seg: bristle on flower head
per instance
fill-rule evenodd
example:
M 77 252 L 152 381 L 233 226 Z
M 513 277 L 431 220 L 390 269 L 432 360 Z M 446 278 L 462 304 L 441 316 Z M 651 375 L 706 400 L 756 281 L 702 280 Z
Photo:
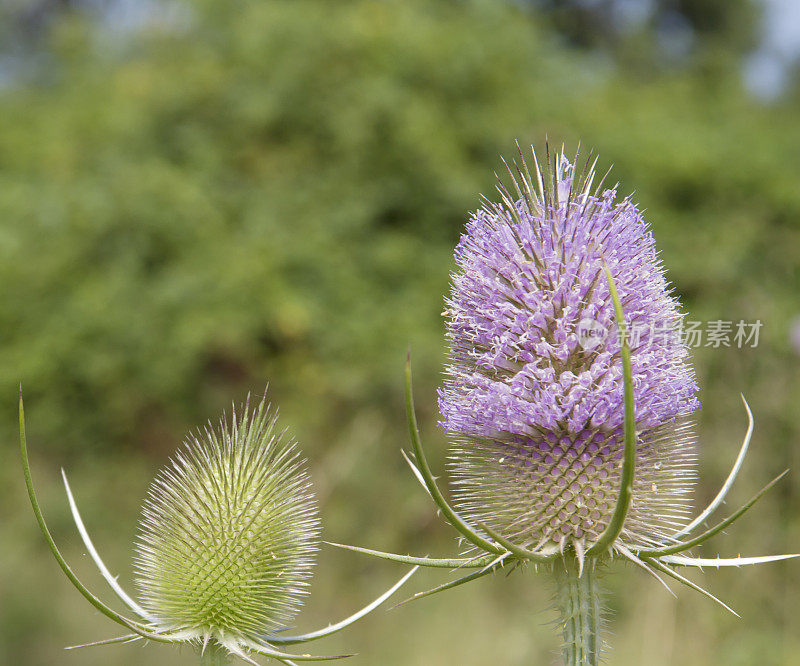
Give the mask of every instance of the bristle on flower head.
M 212 640 L 228 647 L 277 631 L 293 618 L 303 602 L 318 545 L 319 529 L 318 512 L 305 466 L 292 441 L 276 430 L 276 415 L 263 400 L 254 411 L 247 404 L 229 423 L 224 419 L 216 431 L 210 425 L 203 432 L 189 437 L 183 448 L 157 476 L 150 489 L 142 511 L 136 556 L 137 582 L 145 609 L 162 631 L 179 633 L 204 643 Z
M 629 197 L 616 201 L 616 188 L 592 190 L 594 167 L 588 163 L 580 177 L 563 151 L 551 160 L 548 149 L 547 167 L 530 169 L 522 155 L 512 177 L 515 196 L 500 185 L 501 203 L 488 203 L 471 217 L 454 255 L 458 266 L 446 310 L 451 359 L 440 395 L 441 425 L 456 437 L 451 457 L 459 508 L 465 516 L 534 549 L 549 545 L 588 547 L 608 525 L 618 492 L 623 448 L 624 387 L 618 329 L 604 265 L 608 266 L 621 298 L 629 334 L 635 401 L 637 462 L 632 504 L 621 537 L 627 544 L 659 544 L 683 518 L 694 477 L 692 413 L 698 409 L 697 386 L 685 344 L 678 334 L 682 320 L 677 299 L 671 293 L 648 226 Z

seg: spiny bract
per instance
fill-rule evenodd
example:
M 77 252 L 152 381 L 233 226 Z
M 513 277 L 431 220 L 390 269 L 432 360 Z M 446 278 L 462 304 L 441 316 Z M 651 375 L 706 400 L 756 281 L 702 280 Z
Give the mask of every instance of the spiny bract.
M 230 426 L 224 418 L 217 431 L 210 426 L 186 440 L 184 447 L 155 478 L 143 507 L 136 556 L 137 583 L 145 609 L 162 632 L 177 632 L 205 643 L 211 640 L 230 648 L 282 629 L 297 613 L 305 596 L 318 545 L 319 527 L 318 512 L 305 466 L 292 441 L 276 431 L 276 415 L 263 400 L 253 412 L 246 405 L 238 416 L 234 413 Z
M 629 197 L 616 202 L 616 188 L 592 190 L 593 164 L 580 177 L 562 151 L 542 170 L 536 165 L 537 188 L 528 173 L 513 179 L 516 197 L 501 186 L 502 203 L 488 203 L 472 216 L 456 250 L 457 269 L 446 311 L 451 360 L 440 396 L 441 424 L 456 437 L 450 460 L 456 481 L 457 505 L 464 516 L 534 550 L 571 546 L 583 553 L 608 526 L 618 494 L 623 451 L 623 379 L 619 336 L 604 263 L 616 282 L 630 335 L 637 435 L 633 501 L 620 540 L 630 546 L 659 545 L 683 521 L 694 476 L 694 439 L 691 414 L 698 409 L 697 386 L 686 347 L 677 334 L 682 320 L 677 299 L 671 293 L 648 226 Z

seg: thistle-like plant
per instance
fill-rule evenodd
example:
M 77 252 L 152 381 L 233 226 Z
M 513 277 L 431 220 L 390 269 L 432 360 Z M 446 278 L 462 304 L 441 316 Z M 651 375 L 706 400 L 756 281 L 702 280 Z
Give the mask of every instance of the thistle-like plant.
M 264 397 L 253 411 L 247 402 L 238 413 L 234 409 L 230 423 L 224 416 L 217 430 L 210 425 L 187 438 L 184 445 L 154 479 L 142 509 L 135 559 L 139 603 L 126 593 L 102 561 L 87 532 L 63 470 L 62 475 L 72 515 L 85 547 L 105 580 L 133 617 L 116 612 L 87 589 L 64 560 L 45 522 L 33 487 L 27 452 L 23 401 L 20 393 L 19 413 L 22 463 L 30 500 L 41 530 L 51 550 L 68 579 L 95 608 L 128 631 L 125 635 L 76 647 L 148 640 L 171 644 L 189 644 L 200 650 L 202 663 L 223 664 L 232 654 L 254 665 L 253 655 L 264 655 L 289 666 L 298 661 L 337 659 L 348 655 L 326 657 L 286 653 L 283 646 L 301 644 L 338 632 L 375 609 L 409 579 L 413 570 L 372 603 L 345 620 L 302 635 L 286 635 L 285 628 L 299 610 L 306 595 L 318 545 L 320 521 L 305 462 L 293 441 L 277 429 L 277 413 L 271 410 Z
M 736 512 L 708 529 L 702 526 L 723 502 L 741 467 L 753 432 L 752 414 L 745 401 L 749 426 L 734 467 L 716 498 L 695 518 L 689 519 L 696 464 L 693 414 L 699 407 L 695 377 L 679 329 L 683 317 L 668 284 L 647 224 L 630 198 L 616 201 L 616 187 L 604 189 L 605 177 L 593 188 L 596 159 L 579 173 L 563 151 L 552 156 L 548 146 L 546 167 L 542 170 L 534 153 L 532 174 L 523 153 L 508 167 L 513 193 L 498 178 L 499 203 L 488 202 L 470 220 L 455 253 L 457 268 L 445 312 L 451 359 L 439 397 L 442 425 L 452 437 L 451 461 L 456 509 L 445 500 L 423 452 L 414 411 L 410 364 L 406 368 L 406 403 L 413 455 L 405 459 L 442 514 L 467 544 L 463 555 L 449 560 L 407 556 L 348 546 L 344 547 L 387 559 L 420 566 L 477 570 L 411 598 L 442 591 L 501 570 L 510 571 L 530 563 L 553 574 L 563 636 L 563 657 L 567 666 L 596 666 L 603 649 L 603 613 L 598 577 L 612 558 L 628 560 L 662 581 L 674 579 L 731 608 L 678 572 L 681 567 L 727 567 L 774 561 L 797 555 L 724 558 L 698 558 L 692 551 L 741 517 L 778 479 L 774 480 Z

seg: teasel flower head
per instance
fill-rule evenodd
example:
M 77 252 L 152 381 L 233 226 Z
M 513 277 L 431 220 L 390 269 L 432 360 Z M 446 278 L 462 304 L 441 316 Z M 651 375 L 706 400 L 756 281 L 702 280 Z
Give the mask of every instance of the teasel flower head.
M 739 566 L 786 559 L 797 555 L 715 558 L 695 557 L 693 550 L 737 520 L 781 477 L 776 478 L 741 508 L 704 532 L 699 530 L 724 501 L 742 465 L 754 427 L 747 401 L 748 430 L 730 474 L 714 500 L 696 518 L 688 519 L 696 473 L 696 439 L 693 419 L 699 408 L 698 386 L 681 333 L 682 316 L 678 301 L 666 279 L 650 229 L 631 197 L 618 198 L 618 186 L 606 187 L 607 173 L 595 186 L 595 163 L 547 150 L 545 163 L 525 156 L 518 146 L 519 160 L 506 165 L 508 185 L 498 178 L 498 201 L 488 200 L 471 216 L 455 252 L 456 269 L 445 311 L 450 358 L 439 397 L 441 424 L 453 441 L 450 456 L 455 502 L 445 499 L 423 449 L 415 414 L 409 359 L 406 366 L 406 403 L 412 453 L 405 458 L 446 521 L 459 532 L 465 551 L 455 558 L 416 557 L 351 546 L 343 547 L 388 560 L 462 572 L 460 577 L 415 595 L 412 600 L 440 592 L 502 570 L 510 572 L 527 565 L 552 573 L 563 636 L 563 656 L 567 666 L 597 666 L 604 648 L 604 618 L 599 576 L 614 558 L 634 563 L 666 585 L 665 578 L 677 581 L 732 609 L 678 571 L 682 567 Z
M 319 544 L 320 520 L 306 464 L 295 443 L 277 426 L 277 413 L 270 409 L 265 396 L 253 410 L 248 402 L 228 420 L 224 415 L 216 429 L 211 424 L 191 435 L 153 481 L 143 505 L 134 557 L 139 602 L 125 592 L 100 558 L 86 530 L 65 475 L 63 479 L 75 523 L 86 548 L 114 593 L 135 617 L 124 616 L 104 604 L 79 581 L 58 551 L 42 516 L 31 480 L 27 454 L 22 401 L 20 397 L 20 422 L 23 465 L 32 506 L 50 548 L 72 583 L 99 611 L 131 632 L 118 638 L 78 646 L 128 642 L 143 639 L 198 647 L 203 663 L 222 663 L 232 654 L 254 665 L 253 655 L 263 655 L 289 665 L 299 661 L 343 658 L 286 653 L 281 646 L 304 643 L 339 631 L 376 608 L 409 578 L 413 570 L 374 602 L 347 619 L 317 631 L 294 636 L 284 633 L 305 600 Z
M 659 545 L 684 518 L 695 475 L 695 440 L 692 416 L 699 406 L 695 376 L 679 334 L 681 315 L 676 297 L 671 293 L 648 226 L 630 197 L 617 201 L 616 188 L 592 190 L 593 168 L 579 175 L 562 151 L 539 192 L 515 180 L 523 196 L 515 200 L 503 189 L 501 203 L 487 203 L 471 218 L 455 252 L 457 268 L 446 310 L 451 359 L 439 401 L 443 427 L 454 436 L 452 470 L 457 484 L 456 505 L 469 520 L 481 522 L 531 549 L 571 546 L 580 552 L 591 546 L 610 523 L 620 482 L 623 457 L 624 383 L 620 341 L 606 268 L 614 278 L 630 336 L 630 354 L 635 399 L 637 471 L 628 517 L 618 539 L 631 547 Z
M 142 509 L 136 559 L 137 583 L 143 606 L 162 632 L 192 633 L 203 642 L 212 639 L 220 643 L 253 640 L 281 629 L 294 619 L 306 595 L 318 545 L 320 526 L 317 507 L 304 461 L 294 443 L 276 430 L 276 416 L 262 402 L 252 414 L 246 407 L 229 425 L 224 420 L 216 430 L 209 425 L 203 432 L 189 436 L 184 446 L 155 478 Z

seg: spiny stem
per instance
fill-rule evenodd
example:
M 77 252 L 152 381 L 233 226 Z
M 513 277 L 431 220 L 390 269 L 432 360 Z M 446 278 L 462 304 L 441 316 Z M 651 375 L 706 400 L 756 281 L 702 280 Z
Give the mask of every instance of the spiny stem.
M 230 663 L 230 656 L 227 650 L 217 645 L 208 645 L 201 655 L 201 666 L 224 666 Z
M 581 571 L 576 558 L 570 555 L 565 555 L 564 559 L 553 566 L 556 582 L 556 599 L 563 631 L 563 648 L 562 652 L 565 666 L 598 666 L 600 662 L 602 618 L 601 597 L 596 563 L 591 559 Z

